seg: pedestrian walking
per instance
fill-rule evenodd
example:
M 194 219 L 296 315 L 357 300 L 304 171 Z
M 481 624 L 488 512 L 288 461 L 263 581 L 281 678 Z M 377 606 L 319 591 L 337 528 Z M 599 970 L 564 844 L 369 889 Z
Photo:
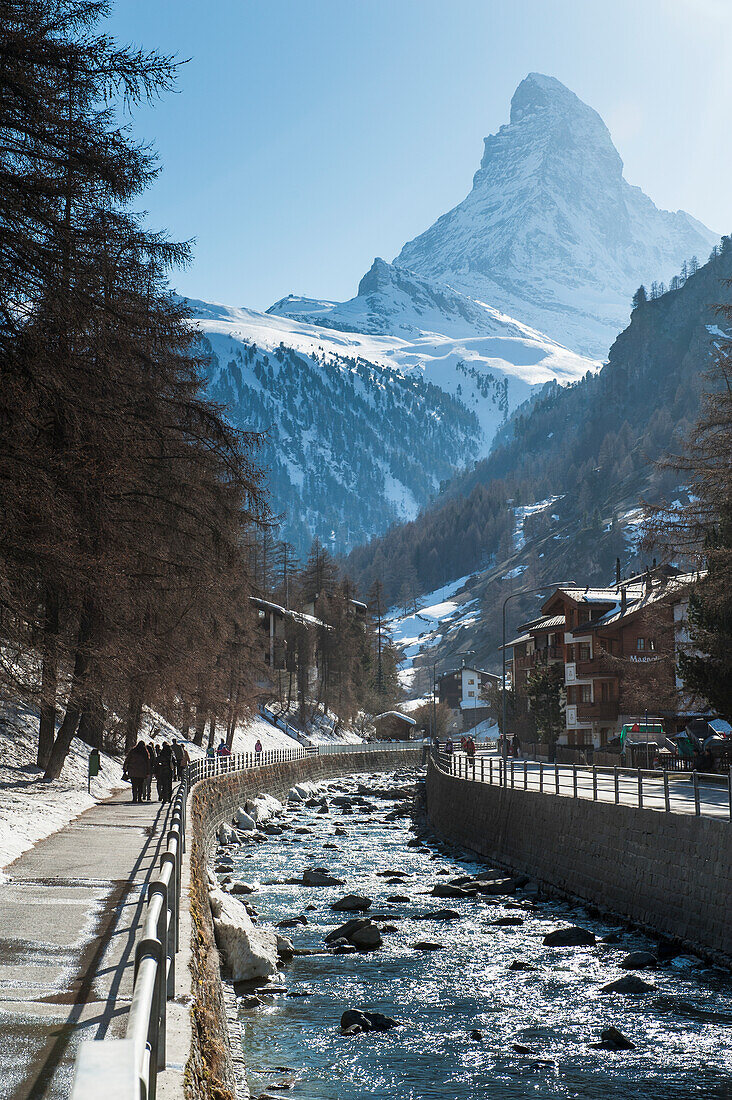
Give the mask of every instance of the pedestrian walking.
M 258 738 L 255 744 L 254 751 L 257 756 L 261 755 L 263 749 L 262 744 L 260 739 Z
M 140 740 L 127 755 L 124 764 L 124 772 L 130 779 L 132 786 L 132 803 L 139 803 L 143 801 L 144 797 L 145 781 L 149 773 L 150 762 L 147 750 L 144 743 Z
M 149 770 L 145 779 L 144 792 L 144 801 L 151 801 L 151 795 L 152 781 L 154 772 L 156 757 L 154 744 L 152 742 L 144 744 L 148 756 L 149 764 Z
M 171 746 L 174 768 L 174 778 L 176 781 L 182 779 L 183 759 L 184 750 L 181 743 L 176 738 Z
M 170 744 L 164 740 L 157 757 L 156 764 L 156 779 L 158 790 L 159 800 L 162 802 L 170 802 L 172 798 L 173 772 L 173 758 Z

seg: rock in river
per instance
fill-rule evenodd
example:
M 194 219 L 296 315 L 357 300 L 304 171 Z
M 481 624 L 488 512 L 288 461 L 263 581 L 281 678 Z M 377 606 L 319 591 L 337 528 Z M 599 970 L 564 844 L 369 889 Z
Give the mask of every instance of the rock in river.
M 307 886 L 316 887 L 324 887 L 340 885 L 345 885 L 344 880 L 331 876 L 326 870 L 319 868 L 306 870 L 303 872 L 302 883 Z
M 594 933 L 582 928 L 575 926 L 570 926 L 563 928 L 557 929 L 544 937 L 543 945 L 553 947 L 588 946 L 596 945 L 596 938 Z
M 629 953 L 618 965 L 621 969 L 630 970 L 655 969 L 657 965 L 657 957 L 650 952 L 640 951 Z
M 427 920 L 442 921 L 460 919 L 461 913 L 451 909 L 439 909 L 429 911 L 416 917 L 417 920 Z
M 372 899 L 365 896 L 353 894 L 349 894 L 333 903 L 330 908 L 335 911 L 365 912 L 372 904 Z
M 444 949 L 445 945 L 441 943 L 433 941 L 418 941 L 411 945 L 412 949 L 422 951 L 435 951 Z
M 350 1009 L 344 1012 L 341 1017 L 340 1025 L 343 1032 L 349 1034 L 357 1034 L 361 1032 L 384 1032 L 400 1025 L 398 1021 L 381 1013 Z
M 656 987 L 651 983 L 646 982 L 635 974 L 629 974 L 602 987 L 600 991 L 604 993 L 641 994 L 654 990 Z
M 613 1051 L 632 1050 L 636 1048 L 634 1043 L 632 1042 L 617 1029 L 612 1026 L 605 1029 L 601 1032 L 601 1042 L 590 1044 L 593 1048 Z

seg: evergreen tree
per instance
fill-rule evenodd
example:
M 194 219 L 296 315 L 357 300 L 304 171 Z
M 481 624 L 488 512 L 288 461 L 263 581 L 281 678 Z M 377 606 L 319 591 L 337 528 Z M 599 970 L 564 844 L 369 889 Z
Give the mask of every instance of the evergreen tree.
M 632 302 L 632 308 L 636 309 L 645 304 L 648 300 L 645 286 L 641 284 L 633 295 Z
M 540 740 L 553 747 L 564 727 L 563 669 L 561 665 L 553 664 L 538 667 L 527 680 L 527 696 Z

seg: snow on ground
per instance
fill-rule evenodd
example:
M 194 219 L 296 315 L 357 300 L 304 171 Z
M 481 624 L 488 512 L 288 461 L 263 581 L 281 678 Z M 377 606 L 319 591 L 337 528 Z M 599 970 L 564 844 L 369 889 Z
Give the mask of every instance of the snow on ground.
M 553 505 L 562 496 L 553 496 L 544 500 L 530 505 L 514 507 L 515 526 L 514 529 L 514 546 L 517 551 L 523 549 L 525 542 L 524 530 L 523 529 L 526 517 L 545 510 Z
M 90 747 L 75 738 L 59 780 L 49 784 L 42 780 L 43 770 L 36 765 L 38 714 L 33 709 L 8 705 L 0 707 L 0 867 L 4 868 L 37 842 L 62 828 L 83 811 L 128 784 L 122 784 L 122 762 L 102 753 L 100 775 L 91 781 L 91 795 L 87 793 L 88 759 Z
M 102 752 L 100 756 L 100 774 L 91 780 L 91 795 L 87 791 L 89 746 L 78 738 L 74 739 L 59 779 L 51 783 L 43 782 L 43 769 L 36 765 L 38 729 L 37 709 L 3 703 L 0 707 L 0 868 L 4 868 L 36 843 L 62 828 L 86 809 L 130 785 L 122 781 L 123 756 L 114 757 Z M 140 733 L 143 739 L 158 744 L 175 738 L 184 741 L 192 761 L 205 755 L 205 750 L 185 741 L 174 727 L 153 710 L 144 707 Z
M 385 626 L 406 665 L 399 672 L 400 684 L 406 692 L 412 689 L 416 671 L 412 665 L 415 657 L 438 644 L 445 633 L 459 625 L 467 625 L 476 621 L 480 613 L 475 599 L 461 602 L 453 597 L 463 588 L 471 575 L 466 575 L 420 598 L 424 605 L 416 612 L 406 615 L 400 614 L 398 608 L 392 608 Z

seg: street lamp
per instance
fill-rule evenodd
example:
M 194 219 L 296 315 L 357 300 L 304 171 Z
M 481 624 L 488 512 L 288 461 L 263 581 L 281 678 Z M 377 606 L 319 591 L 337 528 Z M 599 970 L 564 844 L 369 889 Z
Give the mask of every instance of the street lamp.
M 506 606 L 510 600 L 519 596 L 537 593 L 549 588 L 559 588 L 576 584 L 572 581 L 548 582 L 531 589 L 521 589 L 508 595 L 503 601 L 502 610 L 502 730 L 503 783 L 506 784 L 507 746 L 507 711 L 506 688 Z M 514 688 L 515 686 L 515 666 L 514 668 Z

